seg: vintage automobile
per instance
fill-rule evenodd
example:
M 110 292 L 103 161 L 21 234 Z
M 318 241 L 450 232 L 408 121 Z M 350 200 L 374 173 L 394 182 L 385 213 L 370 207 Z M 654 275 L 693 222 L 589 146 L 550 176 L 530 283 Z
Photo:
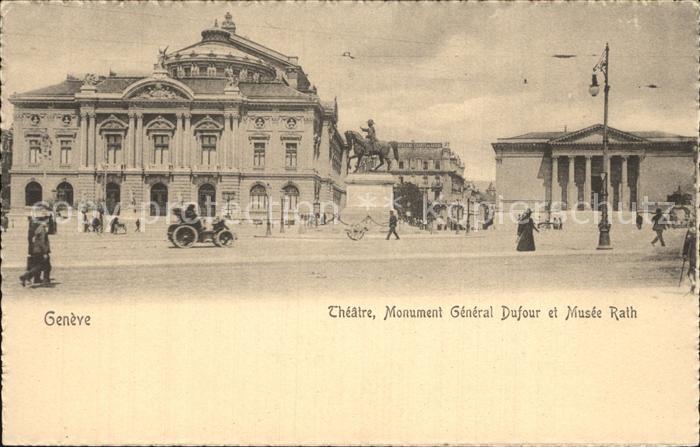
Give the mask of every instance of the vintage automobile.
M 188 248 L 192 246 L 197 242 L 202 243 L 210 241 L 218 247 L 228 247 L 232 246 L 236 236 L 231 232 L 226 224 L 225 220 L 216 218 L 213 222 L 211 229 L 206 228 L 200 219 L 194 214 L 187 212 L 183 213 L 181 209 L 173 209 L 173 213 L 180 222 L 172 224 L 168 227 L 167 236 L 169 241 L 177 248 Z

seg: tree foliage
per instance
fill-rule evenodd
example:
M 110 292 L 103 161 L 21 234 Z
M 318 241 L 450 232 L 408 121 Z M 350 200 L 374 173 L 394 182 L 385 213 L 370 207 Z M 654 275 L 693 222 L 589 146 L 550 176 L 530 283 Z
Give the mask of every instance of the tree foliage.
M 421 219 L 423 211 L 423 194 L 417 185 L 409 182 L 404 182 L 394 187 L 394 199 L 395 207 L 400 218 L 407 218 L 409 211 L 411 217 Z

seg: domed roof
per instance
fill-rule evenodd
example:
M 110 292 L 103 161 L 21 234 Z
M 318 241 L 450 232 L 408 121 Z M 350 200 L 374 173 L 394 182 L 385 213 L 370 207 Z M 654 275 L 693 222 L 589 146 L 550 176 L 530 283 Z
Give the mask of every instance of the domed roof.
M 216 20 L 213 27 L 201 31 L 201 41 L 176 51 L 167 54 L 163 64 L 173 77 L 180 78 L 227 78 L 235 76 L 242 81 L 250 79 L 275 79 L 276 75 L 275 68 L 261 59 L 243 51 L 236 47 L 231 39 L 231 33 L 236 30 L 229 13 L 224 24 L 226 29 L 219 27 Z

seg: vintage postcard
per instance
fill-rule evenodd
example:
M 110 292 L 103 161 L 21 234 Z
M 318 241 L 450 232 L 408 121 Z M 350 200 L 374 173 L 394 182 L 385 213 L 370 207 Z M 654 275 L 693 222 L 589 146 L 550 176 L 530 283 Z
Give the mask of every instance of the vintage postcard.
M 18 1 L 2 3 L 2 444 L 9 445 L 698 445 L 698 436 L 698 5 L 694 2 L 415 2 L 86 2 Z

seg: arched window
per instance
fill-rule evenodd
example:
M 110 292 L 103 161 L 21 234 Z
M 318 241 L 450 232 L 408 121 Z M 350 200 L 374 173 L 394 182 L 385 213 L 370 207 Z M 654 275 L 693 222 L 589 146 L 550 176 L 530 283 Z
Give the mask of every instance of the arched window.
M 216 192 L 215 187 L 210 184 L 206 183 L 200 186 L 198 196 L 198 202 L 200 213 L 204 216 L 211 217 L 216 215 Z
M 267 192 L 264 186 L 260 185 L 256 185 L 251 188 L 250 194 L 251 210 L 263 210 L 267 209 L 268 203 L 267 196 Z
M 284 193 L 284 200 L 285 198 L 284 209 L 287 211 L 294 212 L 297 207 L 299 194 L 299 190 L 293 185 L 288 185 L 283 189 Z
M 155 183 L 151 188 L 150 196 L 151 206 L 150 205 L 151 216 L 163 216 L 167 215 L 168 190 L 167 186 L 162 183 Z
M 71 184 L 67 182 L 62 182 L 57 186 L 56 191 L 56 197 L 59 202 L 63 202 L 68 205 L 72 207 L 73 205 L 73 188 Z
M 33 181 L 27 184 L 25 188 L 25 206 L 32 206 L 37 203 L 42 201 L 42 196 L 43 192 L 42 187 L 39 183 Z

